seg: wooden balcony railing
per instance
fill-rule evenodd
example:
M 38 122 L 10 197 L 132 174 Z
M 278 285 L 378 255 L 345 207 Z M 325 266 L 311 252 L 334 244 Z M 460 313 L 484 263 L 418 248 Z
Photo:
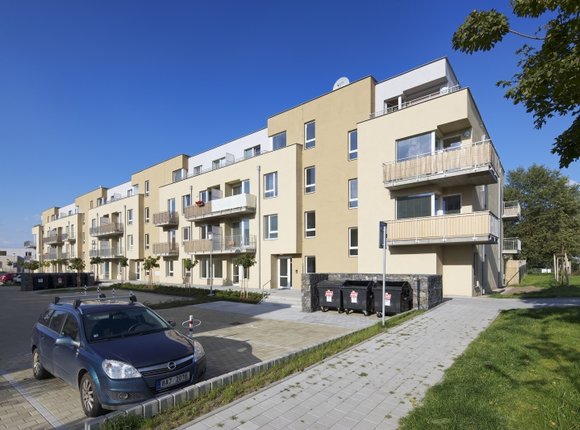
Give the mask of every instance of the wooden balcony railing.
M 58 233 L 59 234 L 51 234 L 43 238 L 43 242 L 46 244 L 52 244 L 61 243 L 63 242 L 63 238 L 62 234 Z
M 506 219 L 516 219 L 520 217 L 521 215 L 521 207 L 519 201 L 507 201 L 503 203 L 503 218 Z
M 153 216 L 153 221 L 154 225 L 161 227 L 166 226 L 174 226 L 178 225 L 179 220 L 179 216 L 177 212 L 171 211 L 164 211 L 166 212 L 154 213 Z
M 500 223 L 497 217 L 489 211 L 471 213 L 413 218 L 387 221 L 388 245 L 442 244 L 447 243 L 497 243 L 500 235 Z
M 175 242 L 165 242 L 161 243 L 153 243 L 153 254 L 161 256 L 174 256 L 179 254 L 179 245 Z

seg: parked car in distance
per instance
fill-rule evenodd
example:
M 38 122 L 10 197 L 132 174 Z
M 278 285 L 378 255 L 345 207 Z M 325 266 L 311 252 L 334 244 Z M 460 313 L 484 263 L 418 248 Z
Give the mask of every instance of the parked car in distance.
M 0 274 L 0 282 L 3 283 L 12 283 L 14 279 L 14 274 L 12 273 L 4 273 Z
M 134 295 L 107 299 L 102 293 L 99 297 L 82 296 L 72 298 L 72 302 L 65 302 L 57 297 L 34 326 L 31 338 L 33 374 L 35 378 L 42 379 L 52 374 L 60 378 L 80 391 L 81 405 L 86 415 L 92 417 L 102 414 L 105 409 L 115 409 L 128 404 L 143 401 L 156 395 L 196 382 L 201 379 L 206 369 L 206 358 L 204 350 L 200 343 L 174 330 L 175 324 L 167 321 L 145 305 L 138 303 Z
M 13 282 L 17 284 L 20 284 L 22 280 L 22 277 L 20 273 L 19 273 L 14 276 Z

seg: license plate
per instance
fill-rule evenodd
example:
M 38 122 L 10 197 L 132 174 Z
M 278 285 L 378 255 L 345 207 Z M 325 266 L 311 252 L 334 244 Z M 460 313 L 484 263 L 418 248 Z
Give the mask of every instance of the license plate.
M 157 388 L 158 389 L 162 389 L 170 387 L 181 383 L 189 380 L 190 378 L 190 372 L 188 372 L 160 380 L 158 380 L 156 384 Z

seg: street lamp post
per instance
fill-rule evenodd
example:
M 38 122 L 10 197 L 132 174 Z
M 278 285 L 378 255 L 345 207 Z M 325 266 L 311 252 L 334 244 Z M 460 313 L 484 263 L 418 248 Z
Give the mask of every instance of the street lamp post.
M 209 232 L 211 233 L 208 233 L 208 237 L 210 241 L 210 248 L 209 265 L 210 285 L 210 291 L 209 296 L 214 296 L 213 287 L 213 237 L 213 233 Z

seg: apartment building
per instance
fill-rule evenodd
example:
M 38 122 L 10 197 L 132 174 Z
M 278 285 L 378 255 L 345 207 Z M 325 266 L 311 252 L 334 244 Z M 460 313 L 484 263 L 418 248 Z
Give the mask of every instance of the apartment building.
M 503 285 L 502 217 L 513 217 L 512 204 L 505 211 L 502 196 L 504 170 L 469 89 L 462 87 L 445 57 L 380 82 L 369 76 L 351 83 L 341 78 L 330 92 L 268 118 L 266 128 L 193 156 L 180 155 L 131 175 L 126 183 L 110 188 L 100 188 L 78 198 L 69 206 L 47 209 L 42 215 L 42 223 L 32 229 L 45 260 L 64 262 L 65 257 L 81 256 L 89 266 L 92 257 L 100 257 L 100 278 L 144 280 L 143 260 L 149 256 L 159 256 L 159 266 L 151 275 L 155 283 L 182 284 L 185 278 L 194 285 L 236 285 L 245 280 L 250 288 L 300 288 L 303 273 L 380 273 L 383 262 L 383 251 L 379 248 L 380 222 L 387 225 L 387 270 L 389 274 L 441 274 L 445 294 L 477 295 Z M 255 255 L 256 265 L 245 269 L 237 264 L 243 254 Z M 189 273 L 183 266 L 185 258 L 197 263 Z M 58 263 L 53 270 L 62 270 Z

